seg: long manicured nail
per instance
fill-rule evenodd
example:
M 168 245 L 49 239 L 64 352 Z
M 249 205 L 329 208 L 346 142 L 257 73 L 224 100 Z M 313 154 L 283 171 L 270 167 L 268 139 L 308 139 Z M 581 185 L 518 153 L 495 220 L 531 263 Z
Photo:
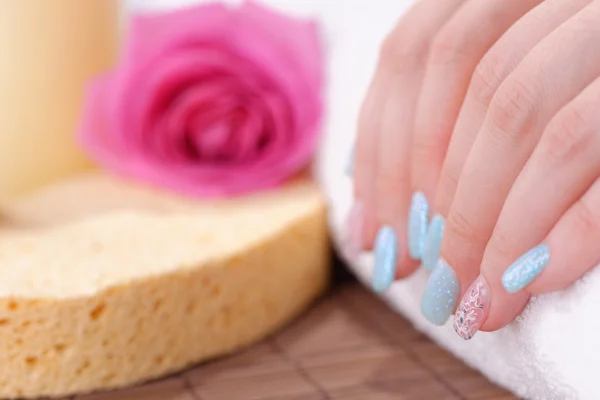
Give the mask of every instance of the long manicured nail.
M 505 289 L 510 293 L 516 293 L 533 281 L 546 266 L 550 259 L 549 247 L 545 244 L 540 244 L 527 252 L 513 263 L 504 273 L 502 277 L 502 283 Z
M 375 262 L 372 287 L 375 292 L 382 292 L 388 289 L 393 281 L 395 273 L 398 249 L 397 238 L 394 229 L 388 226 L 384 226 L 378 232 L 375 243 Z
M 490 292 L 489 287 L 484 278 L 480 275 L 471 285 L 463 297 L 454 315 L 454 328 L 457 334 L 464 339 L 468 340 L 472 338 L 482 325 L 487 317 L 489 311 L 490 301 Z
M 430 322 L 436 325 L 443 325 L 447 320 L 454 310 L 460 290 L 459 283 L 453 270 L 449 264 L 442 259 L 440 259 L 430 276 L 422 299 L 421 308 L 422 313 Z
M 362 250 L 362 233 L 364 225 L 364 212 L 363 203 L 357 200 L 352 207 L 348 216 L 345 229 L 348 248 L 353 256 L 357 256 Z
M 439 258 L 445 223 L 445 219 L 440 215 L 435 215 L 432 219 L 427 231 L 422 258 L 422 265 L 427 269 L 431 271 L 435 266 Z
M 429 207 L 425 195 L 421 192 L 417 192 L 413 195 L 409 214 L 408 229 L 408 244 L 410 256 L 416 260 L 420 260 L 422 256 L 427 231 Z

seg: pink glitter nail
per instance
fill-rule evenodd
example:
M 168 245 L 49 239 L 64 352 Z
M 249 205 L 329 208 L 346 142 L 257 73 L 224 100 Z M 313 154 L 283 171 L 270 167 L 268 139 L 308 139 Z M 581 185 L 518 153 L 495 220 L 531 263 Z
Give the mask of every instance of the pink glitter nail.
M 469 288 L 463 297 L 455 313 L 454 320 L 454 328 L 458 335 L 467 340 L 471 339 L 479 329 L 487 317 L 490 303 L 490 294 L 489 287 L 484 278 L 480 275 Z

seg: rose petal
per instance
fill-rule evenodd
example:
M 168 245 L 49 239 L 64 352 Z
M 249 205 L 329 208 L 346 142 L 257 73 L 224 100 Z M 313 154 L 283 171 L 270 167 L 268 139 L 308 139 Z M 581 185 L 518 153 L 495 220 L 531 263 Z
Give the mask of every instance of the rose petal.
M 159 53 L 174 46 L 179 47 L 187 47 L 190 42 L 195 42 L 200 38 L 205 43 L 211 43 L 223 35 L 227 36 L 234 17 L 229 8 L 221 3 L 209 3 L 180 8 L 176 10 L 168 11 L 139 13 L 133 16 L 131 20 L 128 35 L 128 42 L 124 48 L 123 61 L 128 64 L 143 64 L 151 60 Z
M 118 134 L 117 128 L 118 124 L 112 119 L 113 115 L 110 111 L 110 105 L 113 98 L 112 89 L 113 77 L 109 74 L 98 77 L 88 85 L 86 97 L 82 107 L 82 115 L 78 131 L 78 139 L 83 148 L 103 164 L 112 169 L 119 170 L 122 168 L 122 159 L 133 155 L 127 153 L 122 145 L 122 136 Z
M 223 148 L 227 143 L 232 133 L 231 120 L 230 122 L 225 114 L 222 118 L 216 118 L 208 124 L 203 116 L 199 115 L 191 121 L 190 132 L 191 130 L 190 139 L 198 150 L 204 162 L 218 159 L 226 153 Z
M 290 137 L 294 135 L 294 128 L 292 125 L 292 121 L 289 104 L 279 96 L 271 92 L 265 92 L 261 95 L 260 104 L 264 116 L 265 134 L 266 136 L 264 145 L 260 153 L 260 159 L 256 160 L 256 166 L 261 167 L 277 163 L 280 158 L 287 157 L 288 152 L 293 151 L 289 146 L 291 142 Z
M 118 101 L 114 110 L 117 120 L 122 122 L 120 129 L 127 133 L 130 140 L 137 143 L 142 143 L 146 134 L 155 125 L 157 116 L 162 114 L 177 95 L 188 86 L 198 82 L 209 82 L 224 76 L 247 76 L 239 61 L 228 54 L 212 49 L 203 48 L 199 49 L 192 48 L 179 51 L 163 59 L 159 59 L 134 75 L 117 81 Z M 239 80 L 250 87 L 255 84 L 250 77 Z
M 219 24 L 227 24 L 228 30 L 224 33 L 220 27 L 217 34 L 210 27 L 207 29 L 194 27 L 193 34 L 188 31 L 188 36 L 183 40 L 185 27 L 193 18 L 188 19 L 187 14 L 202 13 L 205 6 L 166 14 L 161 16 L 153 14 L 142 16 L 139 35 L 150 33 L 154 18 L 158 18 L 159 33 L 162 27 L 174 29 L 173 38 L 179 37 L 180 41 L 174 40 L 169 46 L 160 34 L 157 43 L 167 47 L 162 50 L 169 52 L 176 48 L 193 47 L 201 43 L 222 48 L 226 52 L 243 57 L 247 66 L 254 66 L 254 73 L 245 73 L 238 76 L 261 75 L 268 81 L 285 91 L 292 104 L 297 108 L 297 122 L 307 126 L 299 126 L 298 130 L 310 129 L 318 122 L 322 105 L 319 97 L 323 78 L 320 67 L 322 58 L 317 26 L 314 22 L 307 22 L 270 11 L 263 7 L 248 1 L 237 10 L 229 10 L 223 6 L 211 8 L 209 14 L 215 13 L 215 20 L 220 20 Z M 143 64 L 138 57 L 132 50 L 136 65 Z M 129 71 L 128 75 L 144 75 L 137 71 Z M 231 21 L 224 21 L 223 13 L 227 14 Z M 177 18 L 182 18 L 180 25 Z
M 258 74 L 265 77 L 265 81 L 269 82 L 272 89 L 281 93 L 293 108 L 292 117 L 292 126 L 289 132 L 300 132 L 306 139 L 307 144 L 313 145 L 317 142 L 311 136 L 318 134 L 316 128 L 320 122 L 322 106 L 320 96 L 320 91 L 314 89 L 314 85 L 307 83 L 308 78 L 302 79 L 305 75 L 300 71 L 296 61 L 287 56 L 291 52 L 288 47 L 286 54 L 282 54 L 282 50 L 272 45 L 268 40 L 250 32 L 254 30 L 253 26 L 240 22 L 235 26 L 239 36 L 245 37 L 244 43 L 234 42 L 230 43 L 233 52 L 245 57 L 248 63 L 252 65 Z M 315 151 L 313 146 L 310 152 Z
M 190 161 L 189 148 L 183 145 L 185 136 L 189 129 L 189 123 L 195 114 L 203 114 L 210 120 L 227 115 L 230 110 L 236 107 L 235 93 L 240 90 L 235 82 L 229 78 L 224 78 L 195 84 L 188 88 L 175 99 L 161 117 L 161 121 L 156 125 L 152 131 L 151 147 L 159 156 L 181 162 Z
M 256 64 L 259 70 L 268 77 L 272 77 L 280 89 L 284 90 L 287 97 L 296 110 L 298 129 L 302 130 L 310 128 L 312 124 L 319 122 L 322 106 L 320 96 L 323 79 L 322 66 L 323 58 L 317 23 L 289 17 L 272 11 L 253 2 L 246 2 L 237 15 L 236 28 L 237 36 L 244 37 L 243 49 L 239 47 L 240 42 L 234 40 L 233 46 L 238 54 L 243 55 L 250 62 Z
M 264 115 L 257 107 L 253 105 L 247 100 L 249 104 L 245 104 L 245 109 L 243 115 L 237 125 L 236 130 L 236 135 L 233 136 L 231 147 L 235 155 L 235 159 L 239 164 L 247 163 L 253 159 L 260 149 L 260 143 L 268 141 L 263 121 Z
M 198 164 L 168 165 L 152 171 L 143 171 L 149 179 L 157 180 L 163 185 L 176 185 L 171 187 L 185 188 L 186 193 L 194 195 L 216 195 L 241 193 L 250 189 L 264 188 L 271 187 L 280 183 L 293 171 L 307 164 L 308 159 L 305 155 L 306 149 L 301 145 L 298 151 L 289 146 L 289 139 L 286 134 L 286 129 L 290 126 L 284 101 L 272 94 L 268 96 L 261 96 L 261 100 L 268 100 L 262 103 L 262 117 L 275 128 L 266 131 L 279 138 L 269 145 L 270 149 L 262 149 L 259 156 L 245 163 L 242 168 L 234 164 L 218 164 L 202 159 L 198 160 Z M 188 182 L 202 182 L 201 188 L 187 183 Z M 171 176 L 174 180 L 169 184 L 163 174 Z M 228 182 L 225 189 L 223 182 Z
M 290 17 L 284 14 L 275 12 L 252 1 L 247 1 L 241 6 L 240 13 L 244 21 L 254 21 L 253 30 L 262 29 L 264 35 L 277 40 L 282 49 L 286 50 L 287 56 L 295 59 L 295 65 L 303 69 L 303 74 L 308 78 L 307 83 L 312 84 L 314 90 L 319 91 L 323 84 L 323 52 L 318 23 L 313 20 L 302 20 Z M 288 49 L 293 49 L 292 53 Z

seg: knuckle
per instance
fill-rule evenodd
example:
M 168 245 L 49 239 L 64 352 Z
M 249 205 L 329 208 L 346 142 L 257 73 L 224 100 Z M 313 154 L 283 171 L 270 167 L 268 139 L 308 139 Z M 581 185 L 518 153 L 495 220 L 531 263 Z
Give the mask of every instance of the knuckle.
M 378 220 L 383 223 L 395 223 L 398 216 L 401 210 L 401 206 L 398 200 L 404 195 L 409 192 L 409 179 L 405 174 L 390 170 L 388 171 L 382 171 L 377 175 L 376 182 L 376 199 Z
M 588 236 L 597 236 L 600 231 L 600 213 L 596 212 L 594 207 L 586 202 L 584 199 L 580 199 L 573 209 L 574 216 L 573 214 L 575 229 L 579 232 L 578 234 L 584 237 Z
M 479 103 L 486 107 L 490 104 L 494 95 L 503 82 L 506 77 L 507 67 L 499 58 L 489 52 L 480 62 L 475 69 L 471 80 L 470 91 L 474 99 Z
M 377 192 L 382 195 L 380 197 L 394 198 L 395 195 L 405 193 L 410 183 L 408 176 L 404 173 L 402 168 L 393 169 L 389 168 L 385 168 L 377 173 L 376 184 Z
M 514 248 L 514 240 L 511 239 L 515 237 L 507 229 L 500 225 L 495 228 L 491 238 L 488 246 L 493 249 L 505 253 L 506 249 L 510 249 Z
M 494 95 L 488 113 L 490 120 L 505 138 L 513 140 L 519 139 L 520 134 L 528 128 L 533 123 L 538 105 L 538 95 L 532 84 L 525 83 L 520 80 L 508 77 L 500 86 Z
M 441 169 L 439 187 L 438 191 L 442 193 L 446 193 L 450 198 L 454 197 L 456 190 L 459 181 L 460 173 L 457 169 L 445 166 Z
M 496 228 L 493 233 L 485 249 L 484 261 L 481 263 L 482 271 L 488 273 L 500 266 L 510 265 L 513 260 L 511 260 L 509 255 L 514 253 L 516 242 L 514 238 L 515 237 L 514 233 L 505 228 Z
M 442 157 L 446 149 L 444 145 L 443 136 L 431 133 L 432 132 L 422 132 L 424 133 L 415 135 L 413 142 L 412 157 L 418 163 L 426 163 L 431 162 L 432 159 L 438 159 Z
M 426 40 L 417 36 L 409 34 L 404 34 L 404 29 L 394 29 L 384 40 L 380 48 L 379 60 L 379 64 L 395 72 L 400 72 L 417 67 L 426 54 L 426 50 L 428 45 Z
M 598 111 L 586 104 L 577 106 L 569 107 L 561 111 L 551 122 L 548 126 L 544 138 L 542 148 L 547 157 L 552 160 L 563 161 L 580 155 L 588 146 L 596 134 L 593 120 Z
M 373 109 L 367 102 L 364 102 L 361 107 L 358 116 L 357 126 L 359 138 L 357 139 L 363 139 L 367 137 L 374 137 L 376 130 L 378 118 Z
M 449 214 L 447 222 L 447 228 L 450 233 L 449 237 L 461 242 L 468 244 L 475 244 L 479 242 L 482 237 L 473 220 L 466 212 L 455 208 Z
M 432 40 L 429 50 L 428 63 L 431 65 L 449 64 L 457 61 L 464 57 L 468 52 L 469 45 L 468 34 L 464 29 L 449 25 L 443 28 L 438 32 Z

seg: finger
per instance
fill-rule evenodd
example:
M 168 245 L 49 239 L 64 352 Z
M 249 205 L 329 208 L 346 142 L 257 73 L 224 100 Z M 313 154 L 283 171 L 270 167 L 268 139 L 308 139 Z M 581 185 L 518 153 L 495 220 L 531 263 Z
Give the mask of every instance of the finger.
M 473 72 L 480 60 L 489 49 L 508 28 L 523 15 L 543 0 L 491 0 L 489 1 L 471 1 L 464 4 L 441 29 L 432 41 L 417 109 L 412 155 L 411 173 L 412 189 L 425 195 L 419 195 L 426 203 L 435 198 L 435 192 L 449 140 Z M 439 254 L 439 240 L 426 240 L 424 232 L 428 231 L 431 238 L 439 237 L 443 225 L 433 223 L 433 229 L 428 230 L 419 214 L 418 202 L 414 202 L 410 212 L 415 222 L 414 229 L 409 230 L 409 247 L 413 258 L 420 259 L 423 255 L 423 265 L 430 269 L 434 266 Z
M 456 10 L 464 0 L 447 0 L 432 10 L 432 3 L 438 4 L 437 0 L 424 0 L 416 4 L 398 25 L 396 29 L 387 39 L 382 48 L 380 67 L 387 78 L 387 96 L 385 104 L 380 104 L 378 111 L 380 120 L 377 156 L 377 172 L 374 178 L 376 195 L 375 200 L 377 222 L 382 231 L 375 245 L 376 255 L 373 288 L 379 292 L 388 288 L 396 270 L 396 277 L 402 277 L 413 271 L 418 265 L 408 255 L 406 249 L 406 212 L 410 202 L 409 155 L 414 125 L 415 104 L 420 90 L 424 67 L 431 39 L 443 24 Z
M 482 59 L 474 71 L 471 82 L 451 137 L 436 193 L 435 208 L 441 215 L 447 216 L 455 195 L 457 184 L 467 158 L 477 135 L 482 125 L 493 96 L 502 83 L 536 45 L 565 21 L 570 18 L 592 1 L 590 0 L 556 0 L 554 1 L 544 1 L 528 13 L 510 28 L 499 40 Z
M 353 178 L 355 203 L 351 212 L 352 224 L 349 228 L 352 232 L 355 247 L 362 249 L 371 249 L 378 226 L 375 210 L 375 177 L 377 173 L 377 164 L 380 135 L 380 125 L 379 106 L 387 102 L 388 93 L 387 89 L 390 76 L 384 71 L 377 71 L 371 83 L 361 109 L 358 124 L 358 130 L 354 153 Z
M 441 254 L 454 269 L 462 288 L 473 282 L 478 274 L 485 247 L 491 235 L 509 191 L 532 152 L 549 120 L 565 105 L 586 87 L 600 72 L 600 54 L 594 48 L 600 37 L 600 3 L 593 2 L 562 25 L 536 46 L 500 87 L 492 100 L 482 128 L 464 167 L 453 204 L 448 216 Z
M 600 263 L 600 250 L 598 246 L 600 239 L 600 195 L 600 180 L 597 180 L 591 188 L 558 222 L 545 241 L 548 247 L 548 261 L 547 265 L 527 289 L 528 293 L 535 294 L 544 293 L 563 289 L 571 285 L 592 268 Z
M 527 274 L 523 273 L 523 263 L 516 263 L 512 273 L 504 274 L 507 266 L 530 249 L 536 248 L 525 257 L 530 260 L 536 255 L 542 261 L 547 258 L 546 246 L 537 247 L 561 218 L 589 189 L 600 174 L 600 137 L 598 129 L 600 125 L 600 79 L 597 79 L 554 117 L 545 130 L 539 143 L 511 190 L 486 249 L 481 266 L 481 275 L 472 289 L 467 291 L 455 316 L 455 330 L 465 338 L 470 338 L 483 323 L 486 330 L 495 330 L 512 321 L 523 308 L 529 297 L 527 292 L 512 294 L 523 288 L 543 266 L 543 261 Z M 581 240 L 581 226 L 571 238 L 560 237 L 564 242 L 562 246 L 555 238 L 555 234 L 550 234 L 544 244 L 556 249 L 558 264 L 575 266 L 567 272 L 555 267 L 550 274 L 545 272 L 527 289 L 546 291 L 557 289 L 579 277 L 600 252 L 596 250 L 590 254 L 580 247 L 580 243 L 590 243 L 587 239 Z M 577 216 L 588 221 L 592 216 L 586 211 L 585 215 Z M 471 295 L 471 291 L 480 288 L 477 298 Z M 478 308 L 474 306 L 477 302 L 484 307 Z M 581 254 L 573 253 L 577 249 L 581 250 Z M 581 199 L 584 208 L 587 202 Z
M 428 50 L 430 39 L 455 6 L 464 0 L 453 0 L 433 13 L 425 11 L 431 6 L 432 0 L 425 0 L 416 4 L 406 13 L 386 39 L 382 46 L 376 71 L 360 111 L 354 157 L 353 172 L 355 205 L 352 214 L 361 213 L 360 218 L 355 218 L 361 231 L 357 237 L 365 249 L 371 249 L 381 218 L 375 210 L 379 207 L 377 192 L 377 175 L 384 175 L 379 181 L 389 181 L 392 185 L 391 190 L 399 191 L 396 176 L 388 172 L 394 168 L 393 161 L 386 162 L 383 167 L 379 169 L 380 150 L 381 144 L 384 140 L 382 132 L 383 110 L 386 105 L 394 101 L 387 101 L 394 90 L 404 90 L 398 87 L 406 79 L 396 79 L 403 71 L 405 76 L 412 70 L 414 79 L 408 82 L 417 89 L 406 88 L 406 97 L 411 97 L 411 91 L 417 93 L 420 82 L 419 75 Z M 401 125 L 395 128 L 396 136 L 408 136 L 409 130 Z M 412 117 L 402 121 L 412 129 Z M 390 219 L 389 213 L 387 209 L 383 213 L 385 219 Z M 398 143 L 392 143 L 390 147 L 398 150 Z M 412 94 L 413 98 L 418 94 Z

